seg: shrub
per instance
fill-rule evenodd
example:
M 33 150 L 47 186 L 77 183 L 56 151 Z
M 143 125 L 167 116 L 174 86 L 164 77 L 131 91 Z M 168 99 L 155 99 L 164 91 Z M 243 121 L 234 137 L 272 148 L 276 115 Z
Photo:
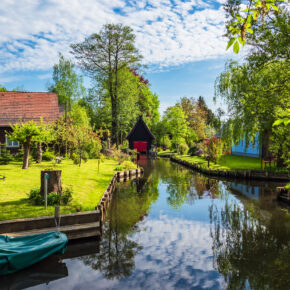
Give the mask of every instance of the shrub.
M 215 136 L 209 139 L 205 139 L 205 140 L 204 144 L 206 149 L 206 153 L 208 157 L 207 161 L 212 161 L 215 163 L 216 163 L 222 152 L 221 142 L 221 141 Z
M 188 154 L 192 156 L 196 155 L 196 152 L 198 149 L 197 145 L 193 145 L 188 151 Z
M 127 170 L 131 169 L 136 168 L 136 165 L 130 161 L 125 161 L 121 164 L 123 168 L 123 169 Z
M 59 205 L 61 200 L 61 195 L 55 192 L 51 192 L 53 193 L 49 193 L 47 197 L 47 204 L 52 206 L 57 205 Z
M 16 154 L 14 156 L 14 160 L 17 161 L 23 161 L 24 152 L 23 148 L 20 148 Z
M 187 144 L 183 143 L 179 145 L 178 148 L 178 154 L 183 155 L 187 153 L 188 152 L 188 148 Z
M 196 156 L 200 156 L 205 152 L 201 149 L 200 149 L 196 151 L 195 154 Z
M 170 148 L 172 146 L 171 141 L 168 135 L 165 135 L 162 141 L 163 148 L 166 149 Z
M 10 153 L 9 150 L 7 150 L 6 146 L 1 147 L 3 148 L 0 147 L 0 165 L 6 165 L 10 163 L 13 159 L 13 157 Z
M 51 161 L 55 159 L 55 155 L 54 152 L 50 151 L 46 150 L 48 151 L 45 151 L 42 155 L 42 160 L 47 161 Z
M 51 206 L 60 205 L 60 204 L 65 205 L 67 205 L 72 199 L 72 192 L 73 192 L 71 187 L 67 187 L 69 188 L 64 189 L 62 193 L 61 194 L 53 192 L 48 194 L 47 199 L 47 204 Z M 44 205 L 45 202 L 44 199 L 40 193 L 40 189 L 39 188 L 35 188 L 31 190 L 28 196 L 28 199 L 32 201 L 35 205 Z
M 125 161 L 126 161 L 130 160 L 130 156 L 127 154 L 120 151 L 117 151 L 116 149 L 115 153 L 114 158 L 118 163 L 119 165 L 123 163 Z
M 118 166 L 113 170 L 118 171 L 122 171 L 123 169 L 123 167 L 122 166 Z
M 72 194 L 73 192 L 72 187 L 67 187 L 69 188 L 64 189 L 61 195 L 61 202 L 63 205 L 67 205 L 70 201 L 71 203 L 72 198 Z
M 42 205 L 44 204 L 44 200 L 40 193 L 40 189 L 39 188 L 35 188 L 31 190 L 29 194 L 28 199 L 32 201 L 35 205 Z

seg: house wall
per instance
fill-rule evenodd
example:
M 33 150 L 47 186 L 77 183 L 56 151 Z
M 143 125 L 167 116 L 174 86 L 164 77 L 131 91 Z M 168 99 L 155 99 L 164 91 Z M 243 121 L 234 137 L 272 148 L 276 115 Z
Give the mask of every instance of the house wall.
M 0 144 L 6 144 L 6 132 L 12 132 L 12 131 L 11 127 L 0 127 Z M 13 154 L 17 153 L 19 149 L 19 147 L 7 147 L 8 150 Z
M 255 138 L 255 142 L 254 147 L 252 141 L 246 149 L 246 143 L 244 138 L 240 140 L 239 144 L 237 145 L 233 145 L 231 149 L 232 156 L 233 155 L 238 155 L 242 156 L 255 157 L 259 158 L 260 156 L 260 144 L 258 135 L 257 134 Z

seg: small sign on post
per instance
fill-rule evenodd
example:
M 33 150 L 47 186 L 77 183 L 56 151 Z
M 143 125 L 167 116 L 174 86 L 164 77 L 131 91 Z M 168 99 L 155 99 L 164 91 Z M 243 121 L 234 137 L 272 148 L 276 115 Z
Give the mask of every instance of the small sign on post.
M 48 188 L 47 183 L 48 185 L 49 174 L 47 173 L 45 173 L 44 188 L 44 195 L 45 205 L 45 209 L 47 209 L 47 192 Z

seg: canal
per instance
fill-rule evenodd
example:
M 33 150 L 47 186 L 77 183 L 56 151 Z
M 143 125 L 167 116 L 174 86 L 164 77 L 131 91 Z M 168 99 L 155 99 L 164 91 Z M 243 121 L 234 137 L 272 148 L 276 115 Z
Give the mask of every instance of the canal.
M 1 279 L 0 284 L 1 289 L 135 289 L 290 289 L 290 215 L 275 199 L 274 188 L 283 184 L 252 181 L 244 182 L 209 178 L 167 160 L 153 160 L 141 159 L 141 165 L 145 170 L 143 178 L 117 185 L 105 222 L 101 241 L 91 240 L 70 244 L 64 256 L 54 256 L 28 269 Z

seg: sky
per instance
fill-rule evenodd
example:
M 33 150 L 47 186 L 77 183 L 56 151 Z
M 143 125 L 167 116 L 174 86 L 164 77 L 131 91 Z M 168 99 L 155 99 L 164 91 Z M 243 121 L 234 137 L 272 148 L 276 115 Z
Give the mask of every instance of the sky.
M 144 57 L 143 61 L 147 68 L 145 74 L 151 85 L 151 89 L 160 97 L 160 112 L 164 111 L 168 106 L 173 105 L 183 96 L 194 97 L 203 96 L 210 107 L 214 109 L 224 104 L 213 104 L 214 86 L 215 79 L 224 68 L 225 61 L 233 56 L 232 51 L 226 51 L 227 40 L 222 36 L 225 32 L 223 4 L 224 0 L 93 0 L 1 0 L 0 11 L 0 84 L 11 90 L 16 87 L 26 91 L 46 91 L 51 79 L 53 65 L 58 62 L 58 52 L 73 60 L 70 50 L 70 44 L 83 41 L 88 36 L 99 31 L 104 24 L 111 23 L 122 23 L 132 27 L 136 36 L 136 46 Z M 90 87 L 90 81 L 86 78 L 85 85 Z

